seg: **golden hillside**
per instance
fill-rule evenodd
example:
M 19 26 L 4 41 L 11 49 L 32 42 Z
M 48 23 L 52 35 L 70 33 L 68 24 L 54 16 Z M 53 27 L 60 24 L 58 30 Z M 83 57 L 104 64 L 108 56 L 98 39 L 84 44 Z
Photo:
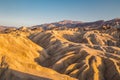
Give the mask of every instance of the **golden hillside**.
M 79 28 L 74 28 L 61 30 L 62 29 L 43 30 L 40 28 L 31 29 L 29 28 L 22 27 L 18 29 L 8 29 L 0 33 L 0 80 L 119 80 L 120 78 L 120 36 L 119 29 L 115 28 L 109 28 L 109 29 L 105 27 L 97 29 L 87 30 L 82 30 L 84 29 L 75 30 Z
M 44 60 L 44 56 L 46 58 L 48 57 L 45 50 L 41 47 L 34 43 L 30 40 L 24 35 L 25 36 L 21 35 L 16 35 L 12 33 L 7 33 L 9 34 L 0 34 L 0 80 L 76 80 L 72 78 L 65 75 L 60 74 L 53 70 L 43 67 L 42 67 L 35 62 L 36 58 L 40 57 L 39 60 L 42 61 Z M 26 33 L 22 33 L 20 34 L 24 34 Z

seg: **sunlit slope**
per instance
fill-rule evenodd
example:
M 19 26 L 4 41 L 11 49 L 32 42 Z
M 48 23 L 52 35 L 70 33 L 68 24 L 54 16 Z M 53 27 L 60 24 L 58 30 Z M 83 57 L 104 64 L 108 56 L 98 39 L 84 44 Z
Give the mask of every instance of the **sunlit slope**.
M 79 32 L 64 30 L 57 31 L 55 30 L 50 30 L 52 31 L 47 31 L 38 33 L 30 36 L 29 38 L 34 42 L 38 44 L 43 47 L 48 55 L 48 56 L 45 60 L 41 61 L 38 61 L 39 64 L 49 68 L 51 68 L 61 73 L 66 74 L 73 77 L 77 78 L 80 80 L 119 80 L 120 78 L 120 49 L 117 44 L 119 43 L 118 34 L 116 31 L 112 31 L 111 34 L 108 30 L 108 32 L 102 32 L 98 30 L 89 31 Z
M 38 46 L 30 40 L 24 35 L 25 36 L 20 35 L 8 34 L 0 34 L 0 80 L 52 80 L 50 79 L 55 80 L 74 80 L 74 79 L 69 77 L 65 75 L 60 74 L 50 69 L 49 69 L 42 67 L 36 63 L 37 60 L 41 61 L 45 60 L 43 59 L 48 57 L 48 54 L 47 56 L 46 52 L 42 47 Z M 39 58 L 39 59 L 36 58 L 40 57 Z

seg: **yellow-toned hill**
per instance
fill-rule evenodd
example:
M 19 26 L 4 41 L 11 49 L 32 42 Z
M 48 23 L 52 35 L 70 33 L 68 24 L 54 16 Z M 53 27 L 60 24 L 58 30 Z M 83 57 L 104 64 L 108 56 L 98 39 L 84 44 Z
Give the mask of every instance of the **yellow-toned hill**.
M 30 40 L 24 35 L 16 35 L 12 33 L 7 33 L 9 34 L 0 34 L 0 80 L 76 80 L 72 78 L 65 75 L 60 74 L 55 71 L 54 70 L 43 67 L 42 67 L 35 62 L 37 61 L 44 61 L 45 58 L 49 57 L 46 53 L 45 49 L 44 49 L 36 44 L 34 43 Z M 39 58 L 39 59 L 36 58 L 40 57 Z

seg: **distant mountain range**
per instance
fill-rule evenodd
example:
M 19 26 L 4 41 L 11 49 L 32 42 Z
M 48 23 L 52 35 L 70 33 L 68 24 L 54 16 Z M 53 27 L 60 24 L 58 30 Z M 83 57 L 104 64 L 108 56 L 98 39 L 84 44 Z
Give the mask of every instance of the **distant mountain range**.
M 0 26 L 0 31 L 6 29 L 8 27 L 6 26 Z
M 66 20 L 64 20 L 62 21 L 51 23 L 44 24 L 33 26 L 34 27 L 44 27 L 42 28 L 47 29 L 55 27 L 64 27 L 62 26 L 71 27 L 75 27 L 77 25 L 75 24 L 80 24 L 84 22 L 78 21 Z
M 2 31 L 6 29 L 12 28 L 16 28 L 14 27 L 12 27 L 4 26 L 0 26 L 0 31 Z
M 65 20 L 57 22 L 52 23 L 48 23 L 39 25 L 32 26 L 28 28 L 30 29 L 37 28 L 41 28 L 45 30 L 53 29 L 57 28 L 61 29 L 62 28 L 82 28 L 80 27 L 85 28 L 100 28 L 101 26 L 114 27 L 116 25 L 120 25 L 120 18 L 114 18 L 116 19 L 108 20 L 109 21 L 100 20 L 92 22 L 85 22 L 79 21 Z M 0 31 L 10 28 L 16 28 L 14 27 L 0 26 Z
M 104 26 L 111 26 L 120 25 L 120 18 L 116 18 L 111 20 L 106 21 L 102 20 L 92 22 L 88 22 L 76 21 L 69 20 L 65 20 L 58 22 L 51 23 L 38 25 L 34 26 L 32 26 L 32 28 L 36 28 L 41 27 L 44 29 L 49 29 L 59 27 L 65 27 L 69 28 L 80 27 L 90 27 L 94 28 Z

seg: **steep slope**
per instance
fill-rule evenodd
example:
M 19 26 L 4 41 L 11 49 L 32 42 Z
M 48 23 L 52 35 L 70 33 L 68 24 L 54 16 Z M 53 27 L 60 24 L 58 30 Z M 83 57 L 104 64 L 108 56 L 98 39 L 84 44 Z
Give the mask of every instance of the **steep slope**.
M 35 62 L 37 57 L 39 57 L 39 61 L 43 61 L 45 57 L 46 58 L 49 56 L 46 53 L 46 52 L 42 47 L 38 46 L 30 40 L 24 35 L 16 35 L 12 33 L 8 33 L 10 34 L 0 34 L 0 80 L 76 80 L 65 75 L 60 74 L 54 71 L 55 70 L 48 69 L 44 67 L 42 67 Z M 21 32 L 20 34 L 22 34 Z
M 39 32 L 41 33 L 34 34 L 29 37 L 32 41 L 38 44 L 44 48 L 49 57 L 48 57 L 43 61 L 37 61 L 40 65 L 53 69 L 61 73 L 66 74 L 72 77 L 78 78 L 80 80 L 119 80 L 120 78 L 120 49 L 117 45 L 118 42 L 119 44 L 119 37 L 114 35 L 118 35 L 119 34 L 115 31 L 109 33 L 109 31 L 101 32 L 103 31 L 95 30 L 89 31 L 79 32 L 64 30 L 50 30 L 52 31 Z M 39 58 L 40 57 L 36 58 L 39 59 Z

